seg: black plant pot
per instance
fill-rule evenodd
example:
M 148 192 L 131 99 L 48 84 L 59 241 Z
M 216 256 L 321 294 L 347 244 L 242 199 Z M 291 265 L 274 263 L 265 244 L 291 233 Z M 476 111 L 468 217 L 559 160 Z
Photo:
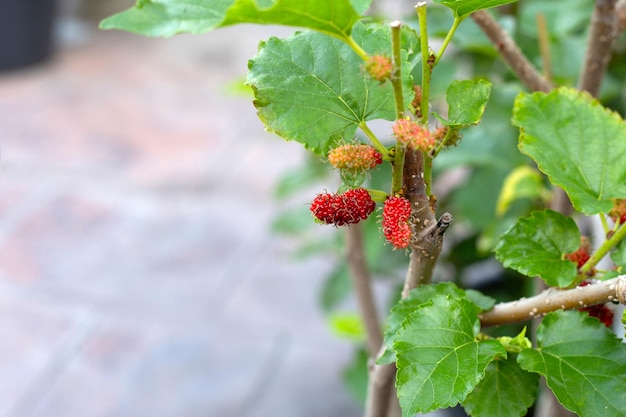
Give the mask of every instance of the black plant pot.
M 45 61 L 51 55 L 53 46 L 52 37 L 52 29 L 54 18 L 56 0 L 0 0 L 0 69 L 8 69 L 17 68 Z

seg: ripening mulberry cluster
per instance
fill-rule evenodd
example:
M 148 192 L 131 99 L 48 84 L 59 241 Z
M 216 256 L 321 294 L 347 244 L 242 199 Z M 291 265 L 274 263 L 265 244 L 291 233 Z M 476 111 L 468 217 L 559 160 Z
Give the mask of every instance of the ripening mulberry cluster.
M 373 147 L 369 145 L 361 144 L 346 144 L 333 149 L 329 152 L 328 159 L 331 164 L 337 169 L 355 171 L 363 171 L 375 168 L 375 167 L 383 162 L 382 154 Z
M 393 68 L 393 64 L 390 58 L 382 55 L 373 55 L 366 61 L 365 68 L 368 73 L 375 79 L 382 82 L 390 78 Z
M 412 234 L 412 230 L 408 221 L 411 214 L 411 206 L 409 200 L 402 197 L 394 196 L 386 200 L 384 204 L 382 218 L 382 224 L 383 232 L 387 240 L 397 249 L 403 249 L 409 246 Z
M 359 188 L 349 190 L 342 194 L 338 194 L 322 193 L 317 195 L 311 204 L 310 209 L 314 217 L 323 223 L 341 226 L 348 224 L 354 224 L 366 219 L 375 209 L 376 205 L 366 189 Z
M 436 145 L 436 139 L 427 128 L 414 121 L 409 118 L 398 119 L 392 126 L 392 129 L 398 141 L 399 142 L 410 146 L 423 152 L 429 152 Z
M 581 244 L 578 250 L 566 255 L 565 258 L 575 263 L 579 269 L 590 259 L 591 249 L 591 243 L 587 237 L 581 236 Z
M 597 318 L 607 327 L 611 327 L 613 323 L 614 314 L 612 309 L 608 307 L 608 303 L 604 304 L 595 305 L 579 309 L 579 311 L 586 312 L 589 316 Z M 593 284 L 589 281 L 584 281 L 578 285 L 582 287 Z
M 615 199 L 613 208 L 609 211 L 608 215 L 614 222 L 622 224 L 626 222 L 626 199 Z

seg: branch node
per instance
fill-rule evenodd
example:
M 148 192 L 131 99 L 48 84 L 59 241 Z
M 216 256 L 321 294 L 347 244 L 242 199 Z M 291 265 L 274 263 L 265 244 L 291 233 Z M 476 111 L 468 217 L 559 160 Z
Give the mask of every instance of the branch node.
M 435 228 L 435 234 L 439 236 L 442 236 L 450 225 L 453 220 L 453 218 L 451 214 L 447 212 L 446 211 L 439 219 Z
M 626 305 L 626 279 L 622 279 L 617 282 L 616 287 L 616 297 L 619 301 L 621 304 Z

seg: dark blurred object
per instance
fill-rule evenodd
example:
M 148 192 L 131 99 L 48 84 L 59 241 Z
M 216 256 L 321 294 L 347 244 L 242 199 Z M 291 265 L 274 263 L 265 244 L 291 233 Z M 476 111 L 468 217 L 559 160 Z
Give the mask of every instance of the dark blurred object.
M 78 9 L 78 16 L 82 19 L 94 22 L 98 22 L 103 19 L 109 16 L 127 9 L 135 5 L 135 0 L 81 0 Z
M 50 57 L 53 49 L 53 36 L 52 29 L 56 5 L 56 0 L 0 0 L 0 70 L 17 68 L 42 62 Z

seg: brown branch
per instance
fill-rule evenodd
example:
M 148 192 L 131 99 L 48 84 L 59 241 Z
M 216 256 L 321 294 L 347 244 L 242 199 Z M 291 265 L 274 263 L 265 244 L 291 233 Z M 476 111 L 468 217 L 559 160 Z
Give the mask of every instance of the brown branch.
M 408 297 L 409 292 L 417 286 L 430 283 L 435 266 L 443 244 L 443 235 L 453 220 L 450 213 L 444 213 L 437 223 L 428 225 L 428 227 L 423 229 L 422 235 L 417 237 L 416 242 L 412 247 L 409 265 L 402 294 L 402 298 Z
M 490 326 L 522 321 L 539 317 L 553 311 L 584 308 L 590 306 L 615 301 L 626 304 L 626 274 L 613 279 L 582 287 L 566 290 L 560 290 L 556 288 L 550 288 L 533 297 L 522 299 L 516 301 L 497 304 L 494 308 L 480 315 L 481 326 Z
M 542 58 L 542 64 L 543 74 L 548 82 L 551 82 L 552 74 L 552 67 L 551 60 L 549 36 L 549 32 L 546 21 L 544 13 L 538 13 L 536 17 L 537 23 L 540 53 Z
M 510 68 L 523 84 L 533 91 L 541 91 L 548 92 L 552 87 L 551 83 L 542 75 L 536 69 L 525 56 L 515 42 L 497 22 L 490 14 L 483 10 L 473 13 L 471 16 L 475 22 L 487 36 L 491 41 Z
M 383 343 L 382 331 L 372 290 L 370 272 L 366 262 L 363 244 L 363 234 L 359 223 L 346 227 L 346 243 L 347 249 L 346 256 L 353 287 L 355 292 L 361 316 L 365 326 L 368 350 L 371 356 L 376 355 Z
M 396 371 L 395 363 L 383 365 L 373 364 L 370 369 L 367 394 L 367 398 L 365 408 L 365 417 L 386 417 L 389 409 L 390 400 L 392 393 L 394 378 Z
M 619 37 L 619 35 L 626 30 L 626 0 L 619 0 L 615 6 L 615 10 L 617 15 L 616 29 L 616 33 Z
M 615 12 L 616 0 L 596 0 L 594 12 L 591 21 L 591 28 L 586 52 L 585 61 L 581 73 L 579 83 L 579 90 L 588 91 L 593 97 L 597 96 L 610 59 L 614 43 L 617 37 L 618 16 Z
M 448 213 L 443 214 L 440 219 L 436 222 L 433 208 L 427 196 L 423 176 L 423 154 L 415 149 L 407 148 L 405 156 L 403 174 L 403 194 L 411 202 L 412 210 L 411 220 L 413 227 L 414 237 L 410 246 L 411 250 L 409 265 L 401 298 L 406 298 L 410 290 L 419 285 L 426 284 L 430 282 L 435 265 L 442 248 L 444 234 L 452 221 L 452 216 Z M 389 400 L 393 387 L 393 382 L 396 369 L 395 364 L 379 365 L 373 364 L 370 370 L 370 376 L 365 413 L 365 417 L 386 417 L 389 411 Z M 396 398 L 392 399 L 397 402 Z

